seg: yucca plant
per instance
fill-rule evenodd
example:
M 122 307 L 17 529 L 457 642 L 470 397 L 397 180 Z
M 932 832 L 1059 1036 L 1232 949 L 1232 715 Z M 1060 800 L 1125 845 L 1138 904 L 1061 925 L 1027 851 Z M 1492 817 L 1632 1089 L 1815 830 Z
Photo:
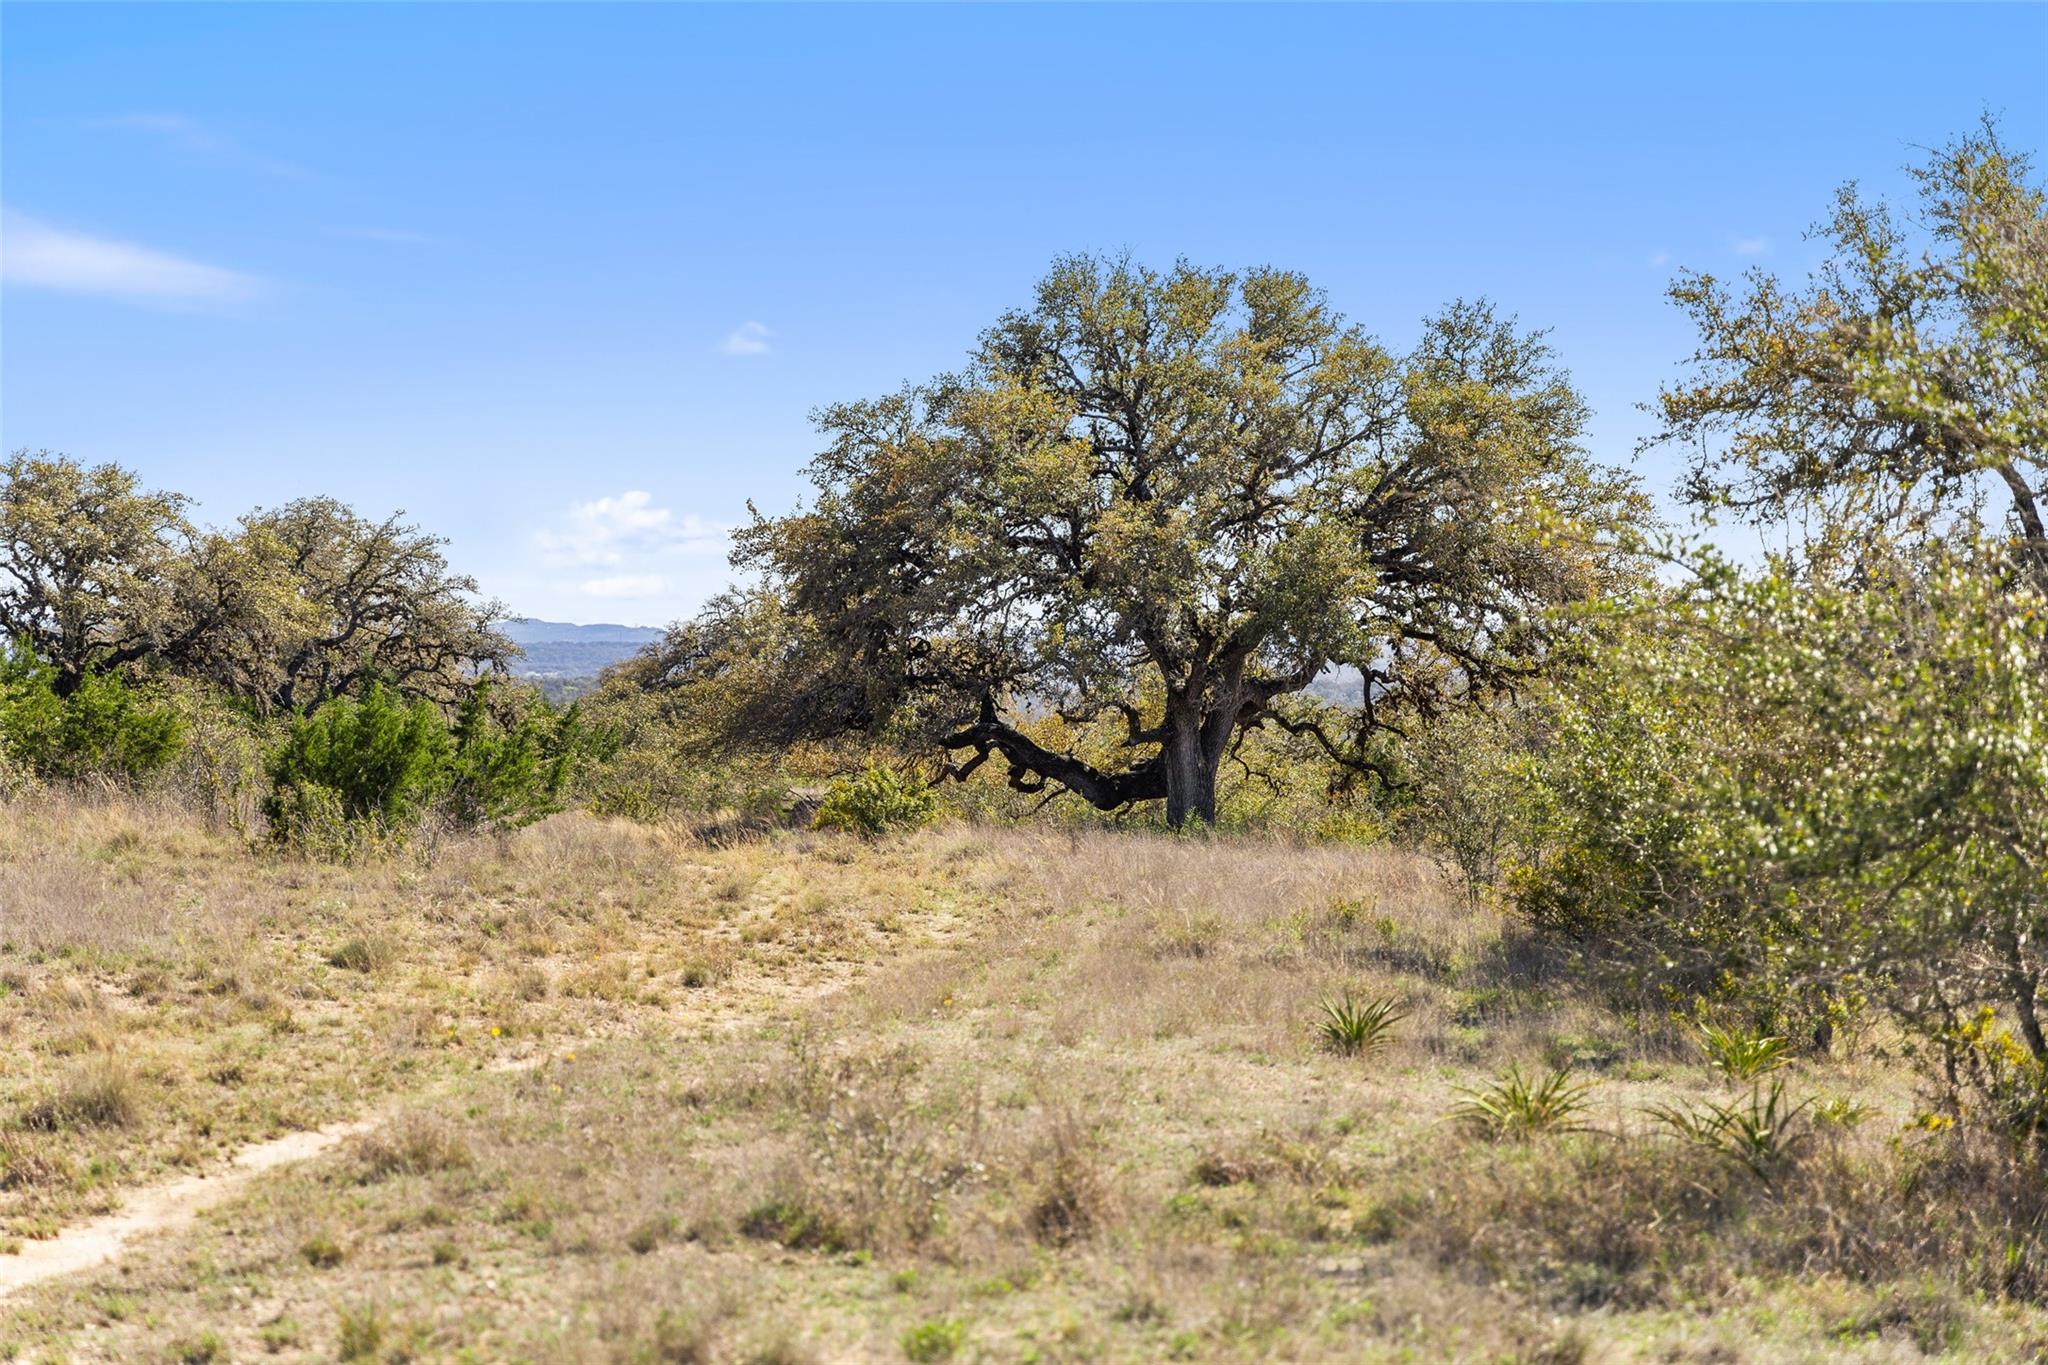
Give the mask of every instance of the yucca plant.
M 1325 1045 L 1344 1055 L 1371 1055 L 1387 1044 L 1393 1025 L 1407 1016 L 1390 997 L 1356 1002 L 1347 991 L 1342 997 L 1322 1001 L 1316 1028 Z
M 1791 1059 L 1790 1040 L 1778 1035 L 1751 1034 L 1735 1028 L 1722 1028 L 1703 1023 L 1700 1027 L 1701 1043 L 1711 1066 L 1733 1080 L 1748 1081 L 1786 1065 Z
M 1814 1101 L 1811 1116 L 1815 1122 L 1842 1128 L 1855 1128 L 1877 1114 L 1872 1107 L 1852 1097 L 1837 1096 Z
M 1810 1098 L 1795 1105 L 1788 1103 L 1781 1079 L 1767 1088 L 1754 1084 L 1746 1101 L 1725 1105 L 1705 1100 L 1696 1110 L 1662 1105 L 1647 1112 L 1682 1139 L 1710 1148 L 1744 1165 L 1766 1183 L 1804 1146 L 1810 1132 L 1797 1121 L 1813 1102 Z
M 1589 1125 L 1584 1121 L 1585 1097 L 1594 1083 L 1573 1081 L 1570 1066 L 1549 1070 L 1536 1080 L 1526 1079 L 1516 1063 L 1484 1087 L 1460 1089 L 1466 1100 L 1453 1111 L 1453 1116 L 1471 1129 L 1493 1139 L 1525 1139 L 1541 1133 L 1585 1131 Z

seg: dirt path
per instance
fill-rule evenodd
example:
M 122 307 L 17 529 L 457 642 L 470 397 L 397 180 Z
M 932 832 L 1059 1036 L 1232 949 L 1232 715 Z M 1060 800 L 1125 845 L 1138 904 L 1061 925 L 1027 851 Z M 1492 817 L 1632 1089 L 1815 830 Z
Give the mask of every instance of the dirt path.
M 241 1193 L 254 1178 L 272 1169 L 318 1157 L 351 1137 L 367 1133 L 391 1119 L 404 1105 L 423 1097 L 400 1095 L 386 1100 L 365 1116 L 285 1135 L 241 1149 L 223 1169 L 186 1176 L 125 1192 L 120 1210 L 70 1226 L 53 1238 L 26 1242 L 17 1255 L 0 1257 L 0 1304 L 17 1292 L 46 1280 L 100 1266 L 119 1257 L 128 1242 L 142 1235 L 183 1229 L 202 1212 Z M 544 1054 L 502 1060 L 483 1068 L 488 1073 L 526 1071 L 540 1065 Z
M 0 1257 L 0 1302 L 22 1289 L 50 1278 L 92 1268 L 116 1258 L 128 1241 L 139 1235 L 181 1228 L 192 1222 L 202 1211 L 237 1194 L 254 1177 L 265 1171 L 320 1155 L 346 1139 L 374 1128 L 382 1116 L 290 1134 L 242 1149 L 225 1169 L 211 1174 L 186 1176 L 126 1193 L 121 1210 L 72 1226 L 51 1239 L 27 1242 L 18 1255 Z
M 52 1238 L 25 1242 L 19 1254 L 0 1256 L 0 1305 L 18 1292 L 47 1280 L 101 1266 L 118 1258 L 131 1240 L 148 1234 L 174 1232 L 191 1224 L 201 1213 L 240 1194 L 254 1178 L 270 1170 L 321 1156 L 349 1138 L 369 1132 L 389 1120 L 404 1104 L 421 1099 L 421 1095 L 392 1097 L 365 1116 L 275 1138 L 240 1150 L 225 1167 L 207 1173 L 185 1176 L 125 1192 L 120 1210 L 69 1226 Z M 757 1002 L 766 997 L 788 1003 L 816 998 L 842 988 L 855 974 L 816 973 L 796 983 L 775 976 L 751 984 L 753 990 L 742 993 Z M 483 1069 L 493 1073 L 529 1070 L 543 1063 L 547 1054 L 500 1060 Z M 737 1013 L 716 1022 L 734 1027 L 741 1017 Z

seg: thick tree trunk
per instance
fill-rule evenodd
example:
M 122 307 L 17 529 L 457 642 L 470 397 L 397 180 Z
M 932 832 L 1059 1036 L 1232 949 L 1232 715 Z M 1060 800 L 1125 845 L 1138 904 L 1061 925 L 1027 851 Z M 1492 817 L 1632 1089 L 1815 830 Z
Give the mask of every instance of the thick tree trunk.
M 1169 827 L 1180 830 L 1191 817 L 1203 824 L 1213 826 L 1216 819 L 1216 785 L 1217 763 L 1208 756 L 1199 724 L 1191 722 L 1171 723 L 1162 752 L 1166 782 L 1166 817 Z

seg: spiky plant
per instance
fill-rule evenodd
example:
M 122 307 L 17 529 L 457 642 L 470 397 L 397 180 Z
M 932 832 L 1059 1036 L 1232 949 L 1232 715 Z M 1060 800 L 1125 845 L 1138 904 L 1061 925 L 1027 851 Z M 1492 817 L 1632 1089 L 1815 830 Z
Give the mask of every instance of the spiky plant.
M 1495 1140 L 1522 1140 L 1544 1133 L 1585 1131 L 1589 1125 L 1585 1121 L 1586 1096 L 1594 1083 L 1573 1081 L 1570 1066 L 1553 1069 L 1533 1080 L 1525 1077 L 1518 1064 L 1513 1064 L 1485 1087 L 1460 1089 L 1466 1100 L 1453 1111 L 1454 1117 L 1471 1129 Z
M 1389 1040 L 1393 1025 L 1407 1016 L 1390 997 L 1356 1002 L 1347 991 L 1343 996 L 1322 1001 L 1316 1026 L 1324 1045 L 1341 1054 L 1351 1056 L 1368 1056 L 1383 1048 Z

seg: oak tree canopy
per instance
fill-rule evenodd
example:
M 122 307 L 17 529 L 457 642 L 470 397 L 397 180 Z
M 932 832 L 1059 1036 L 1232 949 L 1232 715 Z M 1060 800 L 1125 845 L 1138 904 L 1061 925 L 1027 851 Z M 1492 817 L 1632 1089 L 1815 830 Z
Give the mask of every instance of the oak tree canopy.
M 1397 355 L 1339 316 L 1303 276 L 1278 270 L 1147 269 L 1124 258 L 1057 261 L 1029 307 L 1001 317 L 960 372 L 816 415 L 827 444 L 809 468 L 815 499 L 786 517 L 757 516 L 740 534 L 734 562 L 758 575 L 759 589 L 723 599 L 634 664 L 643 685 L 680 690 L 738 739 L 768 746 L 862 730 L 934 746 L 956 778 L 996 761 L 1020 791 L 1072 792 L 1102 810 L 1163 798 L 1169 823 L 1214 820 L 1218 768 L 1250 728 L 1275 724 L 1312 737 L 1335 763 L 1358 766 L 1371 732 L 1509 686 L 1542 666 L 1555 627 L 1550 609 L 1596 592 L 1623 567 L 1603 532 L 1642 509 L 1631 481 L 1590 464 L 1579 445 L 1588 410 L 1540 340 L 1482 304 L 1456 303 L 1426 322 L 1419 343 Z M 1118 723 L 1128 762 L 1103 766 L 1033 738 L 1035 717 Z M 1354 714 L 1290 701 L 1335 664 L 1364 675 L 1364 703 Z

